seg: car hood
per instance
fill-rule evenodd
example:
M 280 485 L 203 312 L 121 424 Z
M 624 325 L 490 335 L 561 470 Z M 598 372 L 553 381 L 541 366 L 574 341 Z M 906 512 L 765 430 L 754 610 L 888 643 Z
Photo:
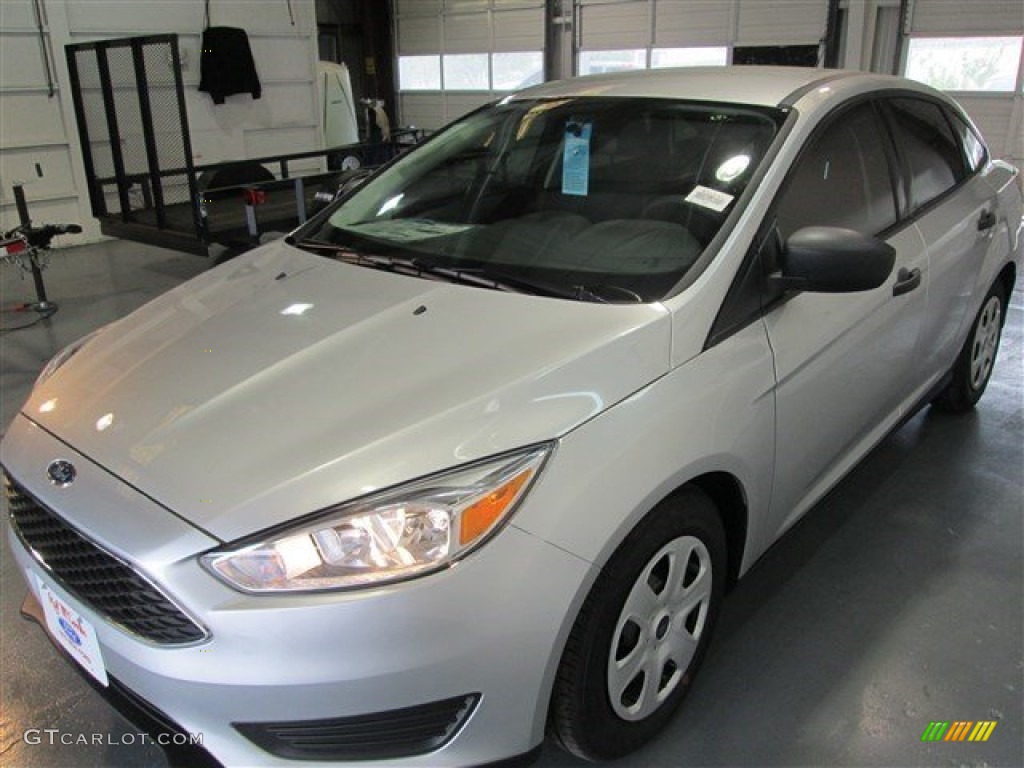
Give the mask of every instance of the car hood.
M 184 284 L 102 331 L 34 391 L 23 411 L 26 416 L 167 508 L 220 540 L 231 540 L 384 487 L 488 455 L 560 436 L 663 374 L 669 366 L 670 322 L 661 305 L 602 305 L 509 293 L 408 277 L 346 264 L 295 249 L 281 242 L 261 248 Z

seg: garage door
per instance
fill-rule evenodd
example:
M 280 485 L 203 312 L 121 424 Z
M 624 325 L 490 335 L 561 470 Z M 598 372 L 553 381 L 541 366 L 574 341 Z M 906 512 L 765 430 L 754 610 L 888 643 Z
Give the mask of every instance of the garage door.
M 510 91 L 544 81 L 544 3 L 540 0 L 396 0 L 395 5 L 400 123 L 432 130 Z
M 628 69 L 704 65 L 723 65 L 737 60 L 737 49 L 755 52 L 759 49 L 809 48 L 812 62 L 816 63 L 818 46 L 825 33 L 827 14 L 827 0 L 620 0 L 577 0 L 578 40 L 579 53 L 576 71 L 580 75 Z
M 911 7 L 909 33 L 904 52 L 904 71 L 907 76 L 926 82 L 953 95 L 969 113 L 984 134 L 994 156 L 1005 158 L 1019 166 L 1024 162 L 1024 125 L 1022 115 L 1022 90 L 1024 74 L 1024 4 L 1019 0 L 971 0 L 966 13 L 964 0 L 916 0 Z

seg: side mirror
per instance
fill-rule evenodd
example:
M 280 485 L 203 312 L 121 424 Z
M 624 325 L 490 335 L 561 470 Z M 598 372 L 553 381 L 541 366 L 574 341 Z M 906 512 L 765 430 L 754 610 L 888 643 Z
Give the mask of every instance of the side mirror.
M 788 289 L 830 293 L 840 293 L 870 290 L 881 286 L 891 274 L 895 260 L 895 250 L 888 244 L 876 238 L 846 228 L 813 226 L 800 229 L 789 237 L 778 259 L 780 271 L 771 277 Z

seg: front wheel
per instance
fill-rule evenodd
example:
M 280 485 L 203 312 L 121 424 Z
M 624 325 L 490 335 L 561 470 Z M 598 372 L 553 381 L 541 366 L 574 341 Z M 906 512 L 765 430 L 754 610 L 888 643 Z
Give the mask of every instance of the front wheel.
M 942 410 L 957 412 L 967 411 L 974 407 L 984 392 L 992 372 L 999 346 L 1005 313 L 1005 293 L 1001 284 L 997 282 L 987 295 L 975 320 L 964 346 L 953 367 L 951 381 L 932 403 Z
M 689 486 L 655 508 L 624 541 L 607 564 L 584 603 L 566 645 L 556 679 L 551 708 L 551 728 L 560 744 L 571 753 L 589 760 L 612 759 L 637 749 L 662 729 L 684 698 L 706 651 L 724 592 L 726 564 L 726 538 L 718 512 L 706 493 Z

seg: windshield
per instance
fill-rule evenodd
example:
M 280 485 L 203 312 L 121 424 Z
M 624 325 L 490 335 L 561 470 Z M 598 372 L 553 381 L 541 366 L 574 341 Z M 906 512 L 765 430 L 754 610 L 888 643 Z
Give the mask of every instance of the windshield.
M 721 227 L 776 134 L 780 115 L 765 109 L 654 99 L 582 97 L 556 100 L 507 101 L 469 115 L 368 182 L 364 187 L 298 234 L 299 245 L 324 254 L 347 252 L 347 260 L 377 268 L 402 267 L 419 276 L 594 301 L 635 303 L 661 300 L 691 267 Z

